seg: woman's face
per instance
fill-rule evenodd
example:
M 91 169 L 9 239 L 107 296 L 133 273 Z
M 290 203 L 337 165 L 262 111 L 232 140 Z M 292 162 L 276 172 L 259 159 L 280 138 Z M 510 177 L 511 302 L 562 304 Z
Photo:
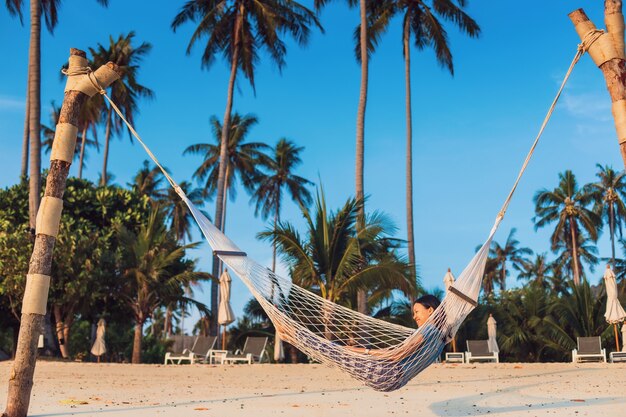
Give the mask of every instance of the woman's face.
M 413 317 L 418 327 L 423 325 L 428 318 L 432 313 L 434 311 L 432 307 L 428 307 L 428 308 L 423 305 L 419 303 L 415 303 L 413 306 Z

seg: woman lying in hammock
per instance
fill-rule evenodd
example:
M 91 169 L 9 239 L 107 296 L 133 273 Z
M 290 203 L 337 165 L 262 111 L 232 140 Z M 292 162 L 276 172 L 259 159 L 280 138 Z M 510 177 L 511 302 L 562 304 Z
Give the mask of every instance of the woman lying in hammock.
M 276 329 L 281 339 L 303 345 L 321 355 L 329 363 L 339 366 L 353 375 L 375 390 L 388 391 L 399 389 L 420 372 L 439 358 L 446 342 L 444 332 L 437 323 L 445 323 L 445 317 L 438 317 L 435 323 L 428 320 L 441 302 L 433 295 L 425 295 L 415 301 L 412 308 L 414 320 L 420 329 L 402 342 L 392 347 L 379 349 L 371 349 L 360 347 L 339 345 L 324 338 L 312 332 L 295 328 L 295 334 L 291 334 L 279 323 L 275 323 Z

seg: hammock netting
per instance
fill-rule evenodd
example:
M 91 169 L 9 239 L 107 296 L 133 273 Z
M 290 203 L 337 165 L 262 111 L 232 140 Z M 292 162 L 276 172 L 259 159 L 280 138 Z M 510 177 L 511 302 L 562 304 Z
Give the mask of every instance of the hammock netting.
M 290 279 L 278 275 L 249 257 L 207 219 L 180 190 L 180 196 L 186 203 L 211 247 L 225 265 L 241 279 L 259 302 L 277 328 L 282 329 L 280 337 L 317 361 L 340 368 L 358 380 L 377 390 L 388 391 L 400 388 L 421 371 L 439 358 L 444 347 L 452 338 L 465 318 L 475 306 L 492 237 L 501 218 L 499 217 L 489 237 L 443 299 L 441 304 L 423 325 L 417 330 L 373 318 L 336 304 L 294 284 Z M 376 355 L 353 351 L 350 347 L 356 347 L 377 350 Z
M 240 277 L 261 305 L 280 332 L 281 337 L 315 360 L 331 366 L 338 367 L 353 377 L 376 390 L 387 391 L 398 389 L 431 364 L 439 359 L 444 346 L 452 339 L 463 321 L 476 305 L 491 242 L 550 117 L 574 66 L 589 47 L 603 32 L 593 29 L 585 37 L 572 62 L 534 142 L 486 240 L 452 286 L 448 290 L 440 305 L 420 328 L 416 330 L 380 320 L 359 313 L 331 302 L 294 284 L 291 280 L 278 275 L 249 257 L 207 219 L 194 205 L 158 161 L 116 105 L 99 86 L 89 68 L 82 68 L 69 75 L 86 74 L 107 100 L 189 208 L 213 251 L 230 270 Z M 370 355 L 362 349 L 372 350 Z M 353 348 L 364 348 L 357 351 Z

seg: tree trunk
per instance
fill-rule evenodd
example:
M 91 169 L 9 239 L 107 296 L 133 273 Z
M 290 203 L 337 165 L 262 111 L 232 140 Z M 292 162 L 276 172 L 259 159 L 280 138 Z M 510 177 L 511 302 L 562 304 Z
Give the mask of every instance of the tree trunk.
M 82 137 L 80 153 L 79 161 L 78 174 L 78 178 L 82 180 L 82 173 L 84 160 L 84 156 L 86 144 L 86 140 L 87 130 L 88 127 L 85 123 L 85 125 L 82 132 Z
M 621 155 L 626 168 L 626 67 L 624 59 L 624 18 L 622 14 L 622 0 L 605 0 L 605 20 L 607 27 L 607 33 L 603 34 L 589 49 L 589 54 L 603 73 L 612 103 L 612 110 L 616 128 Z M 576 30 L 582 40 L 591 31 L 596 29 L 595 25 L 590 21 L 582 9 L 578 9 L 568 15 L 575 26 Z
M 102 172 L 100 185 L 104 187 L 107 183 L 107 170 L 108 160 L 109 148 L 111 133 L 112 125 L 111 127 L 112 121 L 112 109 L 113 108 L 109 107 L 107 113 L 106 125 L 105 130 L 105 145 L 103 161 L 103 168 Z
M 574 222 L 574 220 L 570 218 L 570 229 L 572 244 L 573 271 L 574 275 L 574 283 L 577 287 L 580 283 L 580 274 L 578 260 L 578 253 L 576 233 Z
M 29 223 L 31 231 L 35 229 L 36 218 L 40 203 L 41 181 L 41 154 L 40 123 L 40 74 L 41 70 L 40 65 L 41 16 L 41 1 L 30 0 L 30 36 L 28 78 L 29 90 L 28 97 L 29 108 L 28 112 L 29 116 L 30 159 L 29 164 Z
M 274 233 L 276 233 L 277 227 L 278 221 L 279 223 L 279 215 L 280 205 L 278 201 L 277 200 L 276 209 L 276 210 L 274 218 L 274 228 L 273 226 Z M 276 242 L 274 239 L 273 243 L 273 247 L 272 268 L 272 272 L 276 273 L 276 256 L 277 250 L 276 246 Z
M 62 200 L 76 139 L 76 132 L 68 128 L 67 140 L 62 142 L 57 151 L 53 151 L 44 196 L 50 199 L 50 208 L 47 204 L 40 217 L 42 229 L 37 231 L 29 267 L 26 292 L 32 298 L 25 299 L 23 303 L 18 343 L 15 361 L 10 375 L 6 407 L 3 417 L 22 417 L 27 415 L 33 381 L 39 335 L 42 333 L 49 285 L 45 281 L 50 280 L 53 250 L 61 212 L 55 204 L 56 199 Z M 80 124 L 78 120 L 82 106 L 89 96 L 79 90 L 68 90 L 65 95 L 59 118 L 59 124 L 64 123 L 72 125 L 74 129 Z M 108 86 L 118 74 L 112 72 L 117 69 L 114 64 L 108 63 L 108 69 L 103 66 L 96 72 L 103 87 Z M 72 48 L 70 60 L 70 71 L 87 65 L 84 52 Z M 70 80 L 86 80 L 86 75 L 70 76 Z M 69 161 L 58 159 L 56 155 L 65 155 Z M 31 102 L 31 116 L 35 109 L 35 103 Z M 61 129 L 57 125 L 57 133 Z M 33 136 L 31 128 L 31 140 Z
M 615 244 L 614 237 L 615 233 L 614 226 L 614 209 L 613 202 L 610 202 L 609 209 L 609 223 L 610 231 L 611 245 L 612 251 L 611 264 L 614 269 L 615 267 Z
M 356 198 L 362 200 L 364 197 L 364 124 L 367 98 L 368 76 L 367 25 L 367 0 L 360 0 L 360 37 L 361 59 L 361 77 L 359 103 L 357 114 L 356 139 L 356 161 L 355 165 L 356 177 Z M 367 295 L 365 290 L 362 289 L 357 291 L 357 308 L 360 313 L 367 314 Z M 363 204 L 359 214 L 358 227 L 363 227 L 365 219 L 365 209 Z
M 69 359 L 68 339 L 64 336 L 64 323 L 63 316 L 59 305 L 54 305 L 53 310 L 55 319 L 55 323 L 56 333 L 57 338 L 61 355 L 64 359 Z
M 403 36 L 405 64 L 406 104 L 406 130 L 407 134 L 406 141 L 406 200 L 407 222 L 407 244 L 409 263 L 411 271 L 411 275 L 413 280 L 417 279 L 416 268 L 414 234 L 413 205 L 413 184 L 412 161 L 412 110 L 411 101 L 410 52 L 410 31 L 409 20 L 406 19 Z
M 164 323 L 164 332 L 165 338 L 170 338 L 172 334 L 172 308 L 169 306 L 167 306 L 165 314 Z
M 28 156 L 29 148 L 29 85 L 30 87 L 29 81 L 27 81 L 26 102 L 23 137 L 22 154 L 20 177 L 20 181 L 24 180 L 27 176 L 28 172 L 28 168 L 29 154 Z
M 223 230 L 222 216 L 223 218 L 224 192 L 226 177 L 227 153 L 228 138 L 230 127 L 230 122 L 232 109 L 234 88 L 238 66 L 240 27 L 241 29 L 244 9 L 243 11 L 243 3 L 240 8 L 234 30 L 234 36 L 230 75 L 227 94 L 227 100 L 222 129 L 220 143 L 220 151 L 218 177 L 216 204 L 215 225 L 219 230 Z M 219 290 L 217 281 L 212 279 L 211 286 L 211 309 L 212 313 L 217 314 L 218 306 L 218 294 Z M 220 259 L 215 255 L 213 258 L 212 271 L 213 276 L 218 278 L 220 269 Z M 218 336 L 218 325 L 216 320 L 211 321 L 211 336 Z
M 141 364 L 142 337 L 142 333 L 143 319 L 139 318 L 135 325 L 133 346 L 132 357 L 132 361 L 131 359 L 132 364 Z

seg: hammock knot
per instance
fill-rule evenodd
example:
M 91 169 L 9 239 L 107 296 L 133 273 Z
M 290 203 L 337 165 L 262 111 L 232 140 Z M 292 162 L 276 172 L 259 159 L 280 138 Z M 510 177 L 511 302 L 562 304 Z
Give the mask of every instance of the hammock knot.
M 68 76 L 86 75 L 94 88 L 96 89 L 99 94 L 104 95 L 107 93 L 102 87 L 99 82 L 93 71 L 88 65 L 84 67 L 64 68 L 60 71 L 65 75 Z
M 591 46 L 598 38 L 606 32 L 601 29 L 592 29 L 585 34 L 582 38 L 582 42 L 578 46 L 578 51 L 582 54 L 588 51 Z

